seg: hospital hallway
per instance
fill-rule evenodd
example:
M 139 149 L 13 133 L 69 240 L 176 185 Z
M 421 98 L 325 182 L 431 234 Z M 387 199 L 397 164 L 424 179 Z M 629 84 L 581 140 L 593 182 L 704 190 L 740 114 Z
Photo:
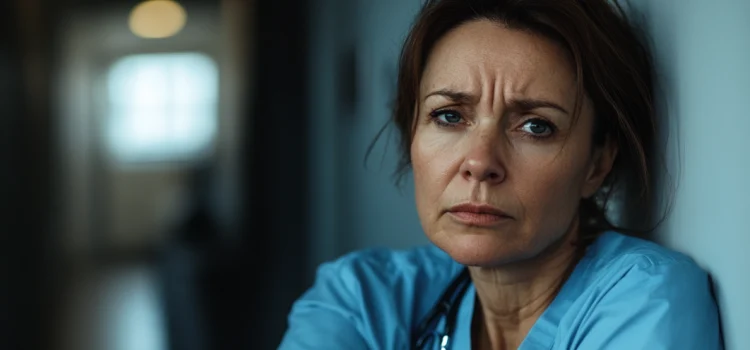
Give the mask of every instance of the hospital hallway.
M 300 151 L 309 148 L 307 106 L 307 71 L 308 1 L 186 0 L 14 0 L 0 2 L 0 170 L 0 350 L 177 350 L 274 349 L 285 331 L 288 309 L 312 280 L 309 247 L 308 154 Z

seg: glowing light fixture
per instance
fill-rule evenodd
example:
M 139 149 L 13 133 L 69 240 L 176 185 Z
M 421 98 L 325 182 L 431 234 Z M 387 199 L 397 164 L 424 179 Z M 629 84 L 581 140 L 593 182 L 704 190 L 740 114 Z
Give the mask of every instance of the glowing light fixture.
M 139 4 L 132 10 L 129 20 L 129 25 L 132 32 L 136 35 L 140 37 L 152 39 L 165 38 L 173 36 L 180 32 L 186 24 L 187 16 L 185 9 L 175 1 L 171 0 L 148 0 Z

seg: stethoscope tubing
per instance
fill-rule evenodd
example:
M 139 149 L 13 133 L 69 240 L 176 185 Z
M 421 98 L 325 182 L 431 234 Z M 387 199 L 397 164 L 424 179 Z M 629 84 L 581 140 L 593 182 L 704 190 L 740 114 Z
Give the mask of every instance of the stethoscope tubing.
M 416 350 L 423 349 L 425 342 L 433 336 L 438 335 L 436 331 L 440 318 L 444 315 L 446 320 L 443 334 L 439 334 L 441 350 L 447 350 L 456 325 L 456 319 L 460 304 L 459 300 L 464 296 L 470 284 L 471 279 L 469 275 L 468 268 L 464 268 L 461 273 L 454 278 L 449 286 L 444 291 L 437 302 L 420 322 L 416 328 L 412 333 L 412 340 L 411 349 Z

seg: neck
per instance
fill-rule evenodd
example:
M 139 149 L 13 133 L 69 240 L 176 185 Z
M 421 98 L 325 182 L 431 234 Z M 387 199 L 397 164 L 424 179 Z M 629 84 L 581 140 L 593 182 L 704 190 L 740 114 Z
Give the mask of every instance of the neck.
M 479 349 L 516 349 L 539 317 L 552 302 L 577 261 L 577 248 L 574 244 L 578 224 L 574 224 L 562 238 L 536 257 L 520 262 L 494 267 L 470 267 L 470 274 L 476 289 L 479 302 L 475 310 L 473 324 L 473 336 Z

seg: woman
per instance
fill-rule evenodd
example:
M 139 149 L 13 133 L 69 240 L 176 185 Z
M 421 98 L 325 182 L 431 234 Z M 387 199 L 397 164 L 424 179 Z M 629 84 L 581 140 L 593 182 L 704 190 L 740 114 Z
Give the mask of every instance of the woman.
M 294 304 L 280 349 L 702 349 L 721 349 L 717 310 L 706 273 L 684 255 L 617 232 L 604 215 L 610 193 L 620 179 L 633 179 L 648 190 L 650 154 L 654 137 L 653 89 L 650 57 L 618 9 L 603 0 L 428 0 L 412 29 L 402 53 L 394 121 L 401 131 L 404 166 L 413 170 L 417 208 L 422 225 L 433 246 L 404 251 L 372 250 L 357 252 L 321 266 L 314 286 Z

